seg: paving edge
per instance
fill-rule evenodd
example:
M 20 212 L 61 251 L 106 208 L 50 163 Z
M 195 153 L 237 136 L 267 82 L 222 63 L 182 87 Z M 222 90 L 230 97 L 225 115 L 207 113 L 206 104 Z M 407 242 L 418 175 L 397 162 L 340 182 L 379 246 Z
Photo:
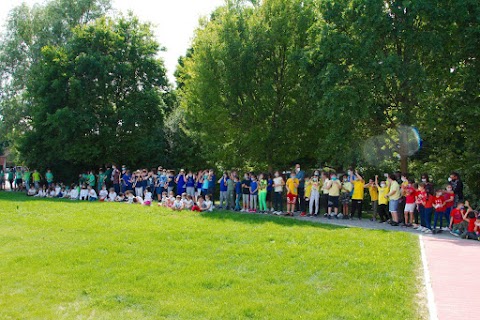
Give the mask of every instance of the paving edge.
M 421 258 L 423 267 L 424 275 L 424 279 L 427 296 L 427 304 L 429 315 L 429 320 L 438 320 L 438 316 L 434 298 L 434 295 L 431 283 L 430 273 L 429 272 L 428 263 L 425 250 L 425 246 L 423 241 L 423 237 L 421 234 L 419 237 L 419 242 L 421 254 Z

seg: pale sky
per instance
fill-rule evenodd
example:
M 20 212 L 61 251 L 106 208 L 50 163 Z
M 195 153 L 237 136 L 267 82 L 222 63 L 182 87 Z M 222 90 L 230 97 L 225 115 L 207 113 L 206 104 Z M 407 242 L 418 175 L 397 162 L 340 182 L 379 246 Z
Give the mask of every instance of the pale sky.
M 198 25 L 198 21 L 200 17 L 207 15 L 217 7 L 223 4 L 225 0 L 112 0 L 114 9 L 125 13 L 130 9 L 143 21 L 152 22 L 155 26 L 155 35 L 162 46 L 166 47 L 167 51 L 160 54 L 164 59 L 170 81 L 174 84 L 174 79 L 173 74 L 176 67 L 178 58 L 185 53 L 190 45 L 193 35 L 195 29 Z M 2 28 L 9 11 L 14 7 L 24 2 L 30 5 L 45 2 L 41 0 L 0 0 L 0 20 L 2 23 Z

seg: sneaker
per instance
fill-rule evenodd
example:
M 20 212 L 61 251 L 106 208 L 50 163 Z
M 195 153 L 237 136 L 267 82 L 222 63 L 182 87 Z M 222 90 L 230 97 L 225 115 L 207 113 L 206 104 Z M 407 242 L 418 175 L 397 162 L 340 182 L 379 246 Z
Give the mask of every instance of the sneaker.
M 442 228 L 443 231 L 447 231 L 447 232 L 451 230 L 447 227 Z
M 326 214 L 322 215 L 326 218 L 328 215 L 328 213 L 324 213 Z
M 450 235 L 451 234 L 456 237 L 459 237 L 459 234 L 455 233 L 457 232 L 450 231 Z
M 306 215 L 305 211 L 304 213 L 303 211 L 300 215 L 301 217 L 305 217 Z
M 431 230 L 427 228 L 424 232 L 426 234 L 432 234 L 432 230 Z
M 337 220 L 338 219 L 341 219 L 345 216 L 341 213 L 337 214 L 339 215 L 336 215 Z

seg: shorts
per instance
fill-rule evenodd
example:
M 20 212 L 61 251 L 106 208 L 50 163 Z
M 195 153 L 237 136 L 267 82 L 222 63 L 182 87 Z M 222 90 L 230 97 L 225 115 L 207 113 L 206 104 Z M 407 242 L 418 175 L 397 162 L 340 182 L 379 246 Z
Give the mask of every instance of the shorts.
M 392 212 L 397 212 L 399 203 L 399 200 L 389 200 L 389 211 Z
M 266 201 L 269 202 L 272 200 L 272 192 L 274 191 L 267 191 Z
M 151 204 L 151 201 L 145 201 L 144 200 L 143 205 L 148 206 L 152 205 Z
M 415 211 L 415 207 L 416 207 L 415 203 L 409 203 L 405 205 L 404 213 L 405 212 L 413 212 Z
M 287 204 L 296 204 L 297 200 L 297 195 L 291 194 L 293 193 L 288 193 L 287 196 Z
M 347 205 L 351 202 L 350 201 L 351 198 L 349 193 L 342 193 L 340 196 L 340 201 L 343 205 Z
M 339 204 L 339 196 L 329 196 L 328 201 L 328 207 L 338 208 Z

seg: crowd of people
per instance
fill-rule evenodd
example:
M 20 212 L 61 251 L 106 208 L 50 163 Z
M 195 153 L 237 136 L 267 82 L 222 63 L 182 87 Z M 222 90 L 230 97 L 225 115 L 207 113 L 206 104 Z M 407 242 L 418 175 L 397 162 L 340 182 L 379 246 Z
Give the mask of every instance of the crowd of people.
M 308 176 L 298 163 L 291 172 L 258 173 L 248 172 L 241 177 L 237 171 L 224 172 L 218 180 L 213 169 L 194 172 L 181 169 L 178 173 L 161 167 L 131 171 L 124 166 L 118 168 L 114 165 L 101 169 L 96 174 L 93 170 L 79 175 L 78 183 L 67 186 L 55 181 L 52 171 L 48 169 L 43 176 L 36 169 L 32 172 L 25 168 L 12 168 L 0 172 L 0 188 L 5 189 L 6 181 L 12 191 L 25 191 L 28 196 L 58 198 L 86 201 L 121 202 L 151 206 L 156 201 L 158 205 L 176 210 L 190 210 L 202 212 L 209 212 L 218 209 L 291 216 L 298 216 L 324 217 L 330 219 L 362 219 L 365 199 L 368 193 L 371 206 L 371 220 L 417 230 L 426 233 L 434 233 L 449 232 L 453 235 L 468 239 L 480 240 L 480 222 L 477 211 L 473 210 L 469 202 L 464 200 L 463 184 L 458 173 L 452 172 L 445 185 L 435 189 L 427 174 L 422 175 L 421 180 L 417 181 L 401 173 L 386 174 L 382 177 L 376 176 L 367 180 L 357 171 L 352 169 L 342 174 L 317 170 Z M 219 196 L 215 203 L 215 195 Z

